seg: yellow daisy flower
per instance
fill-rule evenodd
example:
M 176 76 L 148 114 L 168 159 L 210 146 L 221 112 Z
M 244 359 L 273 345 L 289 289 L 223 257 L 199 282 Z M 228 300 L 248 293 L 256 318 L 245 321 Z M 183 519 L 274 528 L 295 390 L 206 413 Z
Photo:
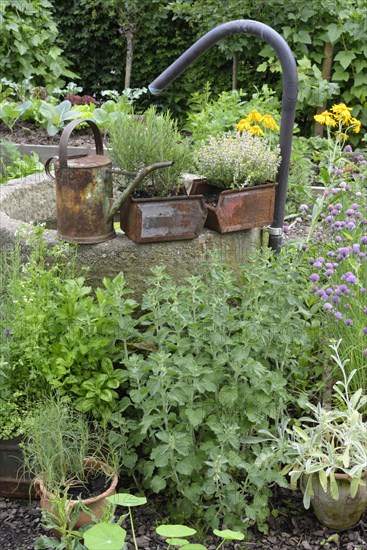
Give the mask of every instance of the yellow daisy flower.
M 263 118 L 263 117 L 259 111 L 257 110 L 252 110 L 248 115 L 246 119 L 247 121 L 252 122 L 261 122 Z
M 327 125 L 328 126 L 336 126 L 337 124 L 336 120 L 334 119 L 332 114 L 328 111 L 327 110 L 318 115 L 314 115 L 314 118 L 318 123 Z
M 333 112 L 336 119 L 341 121 L 345 125 L 349 124 L 352 117 L 350 111 L 353 109 L 348 107 L 343 103 L 341 103 L 337 105 L 333 105 L 331 108 L 332 113 Z
M 271 130 L 271 131 L 278 130 L 279 130 L 279 126 L 271 115 L 267 113 L 263 117 L 261 123 L 264 128 L 267 128 Z
M 249 130 L 252 135 L 257 136 L 264 136 L 264 132 L 259 125 L 253 125 Z
M 353 117 L 352 117 L 350 121 L 350 123 L 354 132 L 355 133 L 359 133 L 361 128 L 361 122 L 357 119 Z
M 336 137 L 341 139 L 342 140 L 347 141 L 349 138 L 348 134 L 340 132 L 341 133 L 335 133 L 335 135 Z

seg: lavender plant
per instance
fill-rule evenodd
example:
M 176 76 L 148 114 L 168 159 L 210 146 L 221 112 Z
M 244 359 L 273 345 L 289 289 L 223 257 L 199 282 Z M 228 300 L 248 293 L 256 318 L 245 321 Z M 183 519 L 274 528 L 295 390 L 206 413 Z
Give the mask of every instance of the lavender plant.
M 248 131 L 229 133 L 219 136 L 211 136 L 195 153 L 194 164 L 197 171 L 208 179 L 210 183 L 220 188 L 239 188 L 257 185 L 270 181 L 274 181 L 280 164 L 280 150 L 278 145 L 272 149 L 266 140 L 253 135 Z

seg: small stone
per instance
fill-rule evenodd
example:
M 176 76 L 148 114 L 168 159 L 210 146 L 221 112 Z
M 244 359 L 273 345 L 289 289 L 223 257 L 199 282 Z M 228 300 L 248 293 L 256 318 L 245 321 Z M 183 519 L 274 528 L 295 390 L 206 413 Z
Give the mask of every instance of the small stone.
M 302 540 L 301 546 L 303 549 L 308 550 L 312 550 L 313 547 L 312 547 L 308 541 L 304 540 L 303 542 Z

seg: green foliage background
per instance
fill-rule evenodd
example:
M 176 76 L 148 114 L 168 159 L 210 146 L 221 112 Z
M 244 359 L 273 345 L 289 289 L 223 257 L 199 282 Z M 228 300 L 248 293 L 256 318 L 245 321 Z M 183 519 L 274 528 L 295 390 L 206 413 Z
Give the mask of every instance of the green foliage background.
M 69 64 L 63 54 L 62 50 L 55 42 L 58 35 L 58 28 L 52 17 L 51 4 L 48 0 L 1 0 L 0 8 L 0 76 L 18 82 L 31 77 L 34 85 L 46 84 L 52 86 L 56 86 L 63 82 L 63 78 L 72 78 L 76 75 L 68 69 Z

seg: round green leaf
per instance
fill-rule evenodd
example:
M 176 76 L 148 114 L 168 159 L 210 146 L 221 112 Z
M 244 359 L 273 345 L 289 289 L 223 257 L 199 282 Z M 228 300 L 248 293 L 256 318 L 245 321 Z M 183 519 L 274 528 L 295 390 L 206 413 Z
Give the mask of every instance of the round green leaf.
M 182 547 L 183 546 L 189 544 L 189 541 L 185 539 L 179 538 L 169 538 L 165 540 L 169 545 L 174 546 Z
M 125 506 L 128 507 L 133 507 L 143 505 L 147 503 L 147 499 L 144 497 L 137 497 L 133 495 L 125 493 L 117 493 L 117 494 L 107 497 L 108 501 L 115 505 Z
M 116 524 L 106 523 L 100 523 L 93 526 L 84 533 L 84 544 L 88 550 L 100 550 L 102 547 L 111 550 L 121 550 L 123 547 L 126 535 L 126 531 L 120 526 Z
M 244 534 L 237 531 L 233 531 L 228 529 L 224 530 L 216 530 L 216 529 L 213 531 L 215 535 L 226 540 L 242 540 L 245 538 Z
M 181 547 L 181 550 L 207 550 L 205 546 L 204 546 L 200 544 L 190 543 Z
M 156 532 L 161 536 L 167 538 L 178 538 L 191 536 L 196 534 L 196 530 L 183 525 L 174 524 L 172 525 L 161 525 L 156 528 Z

